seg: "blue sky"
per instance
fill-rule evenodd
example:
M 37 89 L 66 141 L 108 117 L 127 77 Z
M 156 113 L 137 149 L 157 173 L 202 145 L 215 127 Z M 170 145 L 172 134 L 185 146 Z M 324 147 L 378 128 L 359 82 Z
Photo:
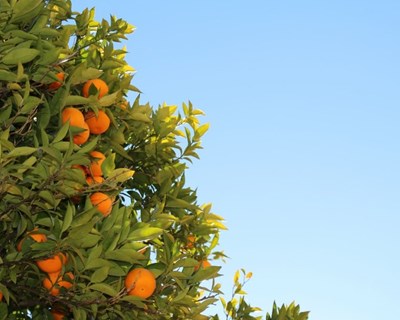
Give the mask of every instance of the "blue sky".
M 400 2 L 396 0 L 366 1 L 310 1 L 233 0 L 175 1 L 75 1 L 75 9 L 97 6 L 97 18 L 118 15 L 138 27 L 126 44 L 129 51 L 128 60 L 138 71 L 133 83 L 143 91 L 142 101 L 148 101 L 155 106 L 163 102 L 177 104 L 189 100 L 208 114 L 204 120 L 211 123 L 211 129 L 205 137 L 201 159 L 188 170 L 188 183 L 197 188 L 201 202 L 213 202 L 214 211 L 226 218 L 229 231 L 222 235 L 220 247 L 231 257 L 221 271 L 226 275 L 221 280 L 226 293 L 230 292 L 234 271 L 242 267 L 255 274 L 247 286 L 248 301 L 268 312 L 274 300 L 281 304 L 295 300 L 306 310 L 311 310 L 310 320 L 367 320 L 393 318 L 400 294 L 399 223 L 400 162 L 399 141 L 399 103 L 400 47 L 398 39 L 400 28 Z

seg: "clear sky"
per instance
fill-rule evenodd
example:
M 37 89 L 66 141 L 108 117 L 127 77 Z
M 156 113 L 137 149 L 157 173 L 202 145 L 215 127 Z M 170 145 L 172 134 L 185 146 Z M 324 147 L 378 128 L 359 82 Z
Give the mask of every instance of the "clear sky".
M 211 122 L 211 129 L 204 139 L 204 150 L 200 152 L 201 160 L 194 163 L 188 172 L 189 183 L 198 190 L 201 202 L 213 202 L 215 212 L 226 218 L 229 231 L 223 233 L 220 246 L 230 258 L 223 268 L 222 288 L 229 294 L 234 271 L 242 267 L 255 274 L 247 287 L 248 301 L 268 312 L 274 300 L 281 304 L 295 300 L 306 310 L 311 310 L 310 320 L 358 320 L 395 319 L 400 296 L 400 215 L 400 154 L 399 147 L 400 89 L 400 0 L 275 1 L 269 0 L 138 1 L 118 0 L 75 0 L 75 9 L 97 6 L 97 18 L 107 17 L 111 14 L 124 18 L 138 28 L 127 43 L 129 53 L 128 60 L 138 71 L 133 83 L 143 91 L 142 102 L 148 101 L 155 106 L 163 102 L 177 104 L 189 100 L 208 114 L 203 121 Z

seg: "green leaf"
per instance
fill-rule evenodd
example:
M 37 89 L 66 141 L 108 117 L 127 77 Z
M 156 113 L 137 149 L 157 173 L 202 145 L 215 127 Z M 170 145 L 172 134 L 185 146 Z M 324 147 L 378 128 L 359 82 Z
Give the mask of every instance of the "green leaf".
M 86 105 L 91 103 L 91 99 L 86 98 L 81 96 L 71 95 L 69 96 L 67 96 L 66 99 L 65 105 Z
M 144 113 L 136 112 L 131 112 L 129 115 L 129 117 L 133 120 L 139 121 L 147 123 L 151 122 L 150 118 L 145 114 Z
M 10 158 L 22 156 L 28 156 L 37 151 L 37 148 L 29 147 L 25 146 L 23 147 L 19 147 L 14 149 L 5 156 L 8 158 Z
M 42 8 L 43 4 L 44 4 L 42 0 L 18 0 L 13 7 L 13 14 L 11 19 L 8 23 L 15 23 L 26 22 L 30 21 L 34 18 L 35 18 Z
M 87 270 L 100 268 L 104 266 L 111 266 L 112 264 L 107 260 L 100 258 L 93 258 L 95 259 L 90 259 L 86 264 L 85 269 Z
M 109 173 L 107 177 L 107 179 L 112 181 L 119 182 L 124 182 L 130 179 L 134 175 L 135 171 L 124 168 L 117 168 Z
M 5 70 L 0 70 L 0 81 L 2 81 L 13 82 L 17 80 L 17 75 L 9 71 Z
M 112 154 L 108 155 L 101 165 L 102 171 L 105 176 L 108 177 L 109 173 L 113 171 L 115 168 L 115 153 L 110 153 Z
M 39 128 L 44 129 L 46 128 L 50 120 L 51 115 L 50 110 L 50 108 L 46 100 L 44 103 L 45 104 L 42 104 L 39 111 L 37 115 L 38 123 Z
M 107 107 L 112 105 L 116 103 L 118 95 L 120 94 L 119 92 L 115 92 L 113 93 L 105 96 L 100 99 L 99 100 L 99 105 L 102 107 Z
M 23 64 L 31 61 L 37 57 L 40 53 L 40 51 L 36 49 L 28 48 L 15 48 L 5 55 L 1 61 L 3 63 L 7 65 L 18 65 L 16 64 L 21 63 Z
M 91 282 L 94 283 L 100 283 L 104 281 L 108 276 L 108 273 L 110 268 L 109 266 L 105 266 L 96 270 L 92 275 L 90 279 Z
M 68 203 L 64 218 L 64 219 L 61 231 L 62 232 L 66 231 L 70 226 L 72 222 L 73 217 L 75 209 L 74 207 L 73 207 Z
M 70 126 L 69 125 L 69 121 L 68 121 L 63 124 L 63 125 L 59 130 L 53 140 L 52 143 L 56 143 L 62 141 L 66 136 L 68 132 Z
M 218 275 L 218 271 L 219 271 L 221 267 L 217 266 L 208 266 L 210 267 L 202 268 L 201 268 L 193 275 L 192 280 L 194 282 L 200 282 L 204 280 L 206 280 L 217 277 Z
M 6 109 L 0 110 L 0 122 L 4 122 L 8 120 L 11 114 L 12 110 L 12 106 L 11 104 L 9 105 L 5 108 Z
M 208 124 L 210 123 L 205 123 L 207 124 L 204 124 L 199 127 L 195 130 L 194 140 L 196 141 L 200 139 L 208 130 L 210 125 Z
M 124 249 L 116 249 L 118 250 L 114 250 L 107 252 L 106 251 L 105 258 L 107 259 L 125 262 L 132 264 L 140 260 L 144 259 L 144 256 L 140 253 L 134 250 Z
M 114 288 L 107 284 L 103 283 L 97 283 L 90 286 L 89 287 L 90 289 L 98 291 L 105 294 L 109 296 L 115 297 L 118 293 Z
M 137 241 L 150 240 L 156 238 L 162 234 L 164 229 L 152 227 L 144 227 L 139 229 L 132 231 L 129 235 L 128 239 L 131 241 Z

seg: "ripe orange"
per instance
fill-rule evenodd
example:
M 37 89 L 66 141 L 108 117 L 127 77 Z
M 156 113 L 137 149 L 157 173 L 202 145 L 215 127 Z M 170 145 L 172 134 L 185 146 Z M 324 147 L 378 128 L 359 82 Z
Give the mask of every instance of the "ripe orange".
M 123 110 L 126 110 L 128 106 L 129 106 L 128 101 L 124 100 L 126 101 L 121 102 L 118 106 Z
M 196 271 L 200 269 L 205 269 L 211 266 L 211 263 L 206 259 L 199 261 L 199 264 L 198 265 L 194 267 L 195 272 Z
M 60 80 L 51 83 L 48 87 L 49 90 L 55 90 L 62 86 L 62 85 L 64 81 L 65 75 L 63 72 L 60 72 L 56 74 L 56 77 Z
M 187 238 L 187 242 L 186 247 L 187 249 L 191 249 L 194 248 L 195 243 L 196 239 L 197 238 L 193 235 L 189 235 Z
M 101 134 L 107 131 L 110 125 L 110 119 L 107 115 L 103 110 L 99 110 L 97 117 L 96 115 L 93 111 L 89 111 L 85 116 L 85 120 L 90 130 L 90 133 L 95 134 Z
M 104 182 L 104 178 L 101 176 L 88 176 L 86 179 L 87 184 L 90 185 L 96 184 L 100 184 Z
M 45 287 L 48 290 L 51 295 L 55 296 L 59 295 L 61 286 L 62 287 L 68 289 L 72 287 L 72 283 L 68 281 L 62 280 L 57 281 L 56 283 L 52 283 L 48 278 L 45 278 L 42 283 L 44 288 Z
M 98 151 L 93 151 L 89 153 L 91 157 L 94 158 L 89 167 L 89 171 L 92 176 L 102 176 L 103 174 L 101 166 L 106 157 L 105 156 L 104 154 Z
M 84 85 L 82 89 L 82 95 L 87 98 L 90 94 L 90 87 L 93 85 L 97 90 L 97 95 L 99 99 L 108 93 L 109 89 L 108 86 L 105 81 L 104 81 L 100 79 L 91 79 L 93 80 L 88 80 Z
M 101 192 L 95 192 L 90 196 L 90 200 L 93 206 L 95 206 L 100 213 L 105 217 L 109 215 L 111 213 L 112 209 L 112 200 L 108 195 Z
M 151 271 L 144 268 L 137 268 L 130 271 L 127 275 L 125 279 L 125 286 L 127 290 L 129 295 L 136 296 L 145 299 L 149 298 L 154 292 L 156 288 L 156 282 L 154 274 Z
M 50 279 L 46 277 L 42 282 L 43 287 L 47 289 L 50 293 L 51 295 L 55 296 L 59 294 L 59 289 L 55 287 L 55 283 L 50 280 Z
M 81 126 L 82 130 L 83 129 L 85 130 L 73 136 L 73 142 L 78 145 L 81 145 L 85 143 L 89 139 L 90 135 L 90 129 L 87 123 L 85 121 Z
M 48 273 L 48 277 L 53 284 L 55 283 L 60 279 L 60 275 L 61 271 L 57 271 L 53 273 Z
M 79 109 L 71 107 L 68 107 L 62 110 L 62 122 L 63 124 L 69 120 L 70 127 L 71 126 L 72 126 L 84 128 L 85 119 L 84 118 L 83 114 Z
M 58 272 L 62 269 L 63 263 L 62 258 L 58 254 L 46 259 L 36 261 L 36 263 L 39 269 L 47 273 L 53 273 Z
M 52 310 L 50 313 L 52 314 L 54 320 L 63 320 L 65 318 L 65 314 L 61 312 L 56 310 Z
M 47 237 L 45 234 L 37 233 L 32 233 L 38 230 L 38 228 L 35 228 L 35 229 L 27 234 L 27 235 L 35 241 L 38 242 L 45 242 L 47 241 Z M 22 250 L 22 245 L 25 238 L 19 242 L 17 246 L 17 249 L 20 253 Z

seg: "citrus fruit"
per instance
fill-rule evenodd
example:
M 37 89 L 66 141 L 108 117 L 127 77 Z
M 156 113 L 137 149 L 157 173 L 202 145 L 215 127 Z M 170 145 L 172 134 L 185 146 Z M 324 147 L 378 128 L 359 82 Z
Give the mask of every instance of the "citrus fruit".
M 50 279 L 49 278 L 45 278 L 42 283 L 44 288 L 45 287 L 48 290 L 51 295 L 55 296 L 59 295 L 61 286 L 62 287 L 68 289 L 72 287 L 72 283 L 68 281 L 62 280 L 57 281 L 56 283 L 52 283 Z
M 48 277 L 52 283 L 56 283 L 59 280 L 61 271 L 55 271 L 57 272 L 49 273 L 48 272 Z
M 52 82 L 48 87 L 49 90 L 55 90 L 62 86 L 62 85 L 64 81 L 65 75 L 63 72 L 60 72 L 56 74 L 56 77 L 60 80 Z
M 101 176 L 88 176 L 86 179 L 87 184 L 90 185 L 96 184 L 100 184 L 104 182 L 104 178 Z
M 62 122 L 63 124 L 68 121 L 69 121 L 70 126 L 80 127 L 83 128 L 84 126 L 85 120 L 83 114 L 79 109 L 71 107 L 68 107 L 62 110 Z
M 196 239 L 197 238 L 193 235 L 189 235 L 187 238 L 187 242 L 186 247 L 187 249 L 191 249 L 194 248 L 195 243 Z
M 89 139 L 90 135 L 90 130 L 88 125 L 85 121 L 80 127 L 85 130 L 73 136 L 73 142 L 78 145 L 81 145 L 85 143 Z
M 46 277 L 42 282 L 43 287 L 47 289 L 51 295 L 55 296 L 59 294 L 59 289 L 55 287 L 55 282 L 51 281 L 50 279 Z
M 204 269 L 207 268 L 211 266 L 211 263 L 206 259 L 199 261 L 199 263 L 196 267 L 195 265 L 194 269 L 196 271 L 200 269 Z
M 101 134 L 107 131 L 110 125 L 110 119 L 107 115 L 103 110 L 99 110 L 97 117 L 96 115 L 93 111 L 89 111 L 85 116 L 85 120 L 90 130 L 90 133 L 95 134 Z
M 47 273 L 54 273 L 59 271 L 62 269 L 63 263 L 62 259 L 59 255 L 55 255 L 51 257 L 46 259 L 36 261 L 36 263 L 39 269 Z
M 104 154 L 98 151 L 94 151 L 90 152 L 90 155 L 93 159 L 89 167 L 89 171 L 92 176 L 102 176 L 103 174 L 101 166 L 106 157 L 105 156 Z
M 50 313 L 52 314 L 54 320 L 63 320 L 65 317 L 64 313 L 61 312 L 56 310 L 52 310 Z
M 47 289 L 50 293 L 51 295 L 55 296 L 59 295 L 61 287 L 68 289 L 72 287 L 72 283 L 71 282 L 64 279 L 58 277 L 55 281 L 52 279 L 48 277 L 46 277 L 42 282 L 43 287 Z M 74 279 L 73 273 L 69 272 L 64 275 L 64 278 L 66 274 L 67 275 L 67 279 L 72 280 Z
M 111 213 L 112 209 L 112 200 L 108 195 L 101 192 L 95 192 L 90 196 L 90 200 L 93 206 L 95 206 L 100 213 L 105 217 L 109 215 Z
M 100 98 L 107 94 L 109 90 L 108 86 L 105 81 L 104 81 L 100 79 L 91 79 L 93 80 L 88 80 L 84 85 L 82 89 L 82 95 L 87 98 L 90 94 L 90 89 L 93 85 L 97 90 L 97 97 Z
M 156 287 L 156 282 L 154 274 L 151 271 L 144 268 L 137 268 L 130 271 L 127 275 L 125 279 L 125 286 L 128 292 L 128 295 L 136 296 L 145 299 L 149 298 L 154 292 Z
M 47 241 L 47 237 L 45 234 L 37 233 L 33 233 L 39 229 L 37 228 L 35 228 L 35 229 L 27 234 L 30 238 L 37 242 L 45 242 Z M 17 249 L 20 253 L 22 250 L 22 245 L 25 238 L 19 242 L 17 246 Z
M 124 100 L 126 101 L 121 102 L 118 106 L 123 110 L 126 110 L 128 106 L 129 106 L 128 101 Z

